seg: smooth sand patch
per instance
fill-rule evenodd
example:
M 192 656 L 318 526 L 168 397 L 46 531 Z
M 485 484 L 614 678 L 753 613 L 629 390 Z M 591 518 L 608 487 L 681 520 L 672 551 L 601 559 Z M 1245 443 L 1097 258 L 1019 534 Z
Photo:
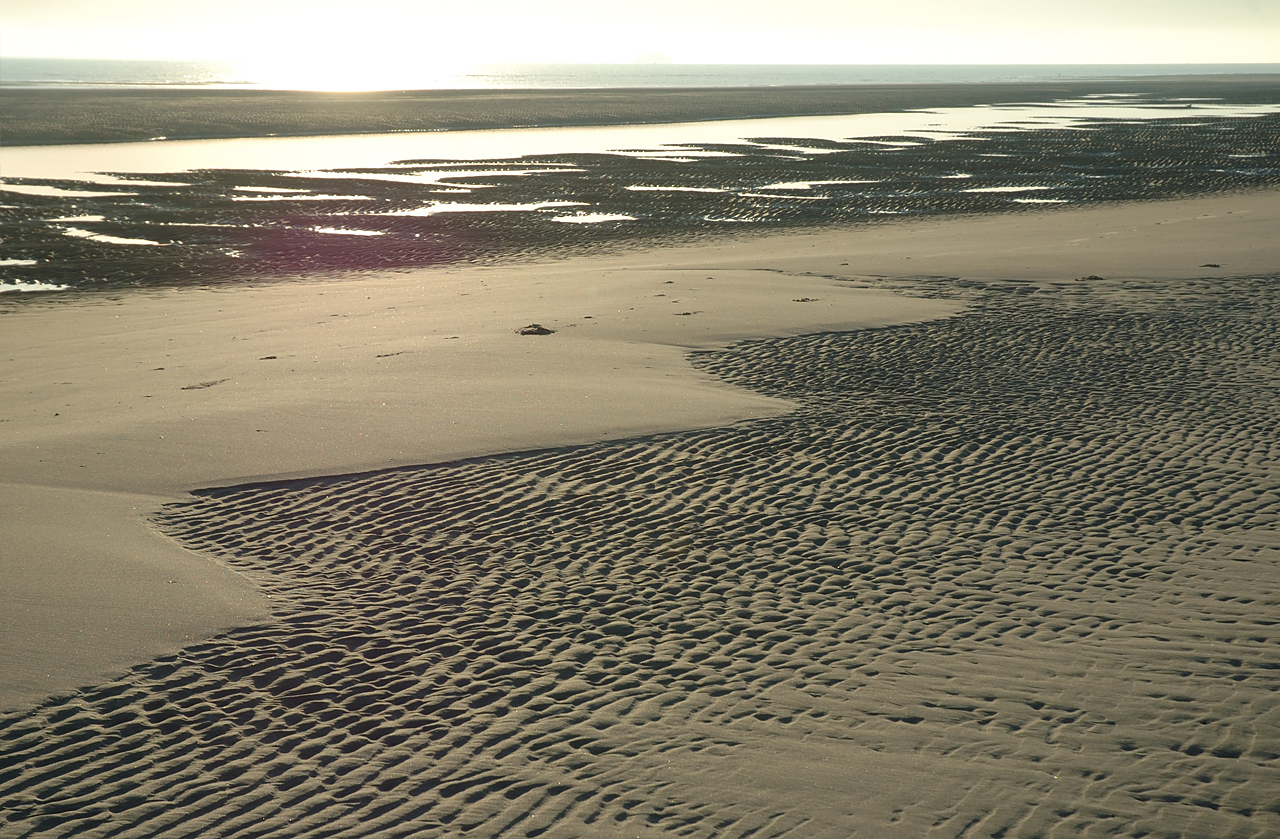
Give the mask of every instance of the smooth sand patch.
M 226 629 L 269 619 L 265 598 L 249 580 L 209 558 L 184 549 L 143 521 L 163 499 L 140 495 L 24 485 L 0 485 L 0 580 L 0 674 L 0 710 L 23 706 L 92 681 L 101 681 L 133 664 L 176 651 L 190 643 Z
M 898 222 L 846 232 L 826 231 L 794 235 L 783 250 L 778 242 L 763 238 L 736 245 L 737 257 L 726 257 L 723 264 L 751 263 L 767 254 L 776 255 L 771 264 L 783 271 L 843 276 L 922 277 L 956 277 L 970 279 L 1074 280 L 1093 275 L 1115 278 L 1164 280 L 1219 275 L 1241 275 L 1274 272 L 1280 251 L 1273 234 L 1280 216 L 1280 190 L 1265 190 L 1185 199 L 1072 207 L 1016 214 Z
M 84 298 L 51 308 L 21 310 L 7 317 L 4 342 L 11 371 L 0 392 L 6 406 L 3 475 L 62 486 L 165 493 L 258 479 L 337 474 L 715 425 L 787 411 L 788 403 L 727 385 L 693 370 L 683 356 L 688 348 L 723 345 L 742 338 L 913 322 L 952 314 L 959 305 L 846 286 L 818 277 L 785 278 L 765 269 L 724 271 L 665 267 L 665 260 L 631 257 L 512 268 L 429 271 L 325 283 L 290 283 L 251 289 L 168 292 L 111 298 Z M 517 331 L 536 322 L 555 331 L 548 335 L 522 335 Z

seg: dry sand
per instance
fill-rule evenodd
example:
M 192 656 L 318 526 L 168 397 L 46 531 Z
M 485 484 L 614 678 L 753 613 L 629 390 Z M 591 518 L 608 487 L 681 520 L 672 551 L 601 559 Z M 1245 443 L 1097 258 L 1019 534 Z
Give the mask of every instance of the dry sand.
M 24 762 L 0 779 L 4 835 L 202 835 L 837 836 L 1280 836 L 1275 610 L 1280 605 L 1275 321 L 1280 193 L 1265 193 L 773 236 L 511 268 L 469 268 L 229 291 L 135 294 L 15 307 L 4 315 L 0 483 L 7 485 L 5 579 L 20 579 L 33 603 L 83 585 L 89 525 L 123 535 L 91 568 L 111 580 L 92 620 L 131 625 L 130 637 L 67 656 L 49 689 L 104 682 L 0 721 L 0 748 Z M 77 626 L 67 618 L 16 629 L 26 650 L 73 648 Z M 174 630 L 157 632 L 156 597 L 120 595 L 143 575 L 173 587 Z M 38 661 L 5 645 L 4 671 L 23 675 L 5 705 L 29 704 Z M 269 476 L 292 481 L 183 495 Z M 199 554 L 182 553 L 150 532 L 157 525 Z M 532 321 L 557 330 L 541 337 L 514 332 Z M 106 682 L 131 654 L 139 667 Z
M 223 565 L 181 548 L 142 521 L 164 498 L 22 484 L 0 486 L 0 504 L 4 543 L 0 551 L 0 574 L 5 582 L 0 613 L 0 671 L 4 674 L 0 700 L 4 706 L 33 705 L 46 696 L 179 648 L 231 626 L 262 621 L 270 615 L 257 588 Z

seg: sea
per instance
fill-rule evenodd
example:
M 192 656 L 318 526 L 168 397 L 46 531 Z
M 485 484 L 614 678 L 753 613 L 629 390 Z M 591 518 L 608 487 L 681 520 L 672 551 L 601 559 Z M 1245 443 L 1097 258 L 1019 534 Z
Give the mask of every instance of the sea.
M 1247 64 L 945 65 L 730 65 L 641 63 L 633 64 L 482 64 L 452 72 L 397 79 L 401 89 L 525 89 L 758 87 L 804 85 L 1042 82 L 1052 80 L 1081 80 L 1152 76 L 1209 75 L 1280 73 L 1280 63 Z M 106 87 L 277 88 L 242 65 L 231 62 L 203 61 L 113 60 L 17 58 L 0 56 L 0 87 Z

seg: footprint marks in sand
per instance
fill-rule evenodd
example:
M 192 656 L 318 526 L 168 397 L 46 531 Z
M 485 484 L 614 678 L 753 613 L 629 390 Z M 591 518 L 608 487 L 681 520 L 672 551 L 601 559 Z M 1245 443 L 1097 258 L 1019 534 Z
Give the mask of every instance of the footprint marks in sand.
M 99 836 L 857 836 L 1264 836 L 1280 834 L 1277 629 L 1280 545 L 1280 353 L 1274 335 L 1280 297 L 1267 277 L 1182 284 L 1167 293 L 1108 284 L 1040 289 L 991 284 L 972 314 L 912 327 L 755 342 L 694 357 L 695 364 L 733 382 L 800 401 L 797 413 L 715 430 L 345 478 L 210 491 L 163 511 L 158 524 L 192 548 L 211 552 L 260 581 L 278 604 L 275 624 L 239 630 L 136 669 L 118 681 L 0 719 L 2 835 Z

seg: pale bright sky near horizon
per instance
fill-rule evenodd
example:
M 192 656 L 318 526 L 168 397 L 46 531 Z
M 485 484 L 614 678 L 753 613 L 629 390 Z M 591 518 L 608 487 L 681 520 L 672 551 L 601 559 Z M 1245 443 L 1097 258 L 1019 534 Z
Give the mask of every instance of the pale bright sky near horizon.
M 482 62 L 629 63 L 641 56 L 659 55 L 676 63 L 771 64 L 1071 64 L 1280 62 L 1280 0 L 769 0 L 417 0 L 4 0 L 0 5 L 0 56 L 172 59 L 222 59 L 300 76 L 356 61 L 368 65 L 371 76 L 421 75 L 424 70 L 452 71 Z

